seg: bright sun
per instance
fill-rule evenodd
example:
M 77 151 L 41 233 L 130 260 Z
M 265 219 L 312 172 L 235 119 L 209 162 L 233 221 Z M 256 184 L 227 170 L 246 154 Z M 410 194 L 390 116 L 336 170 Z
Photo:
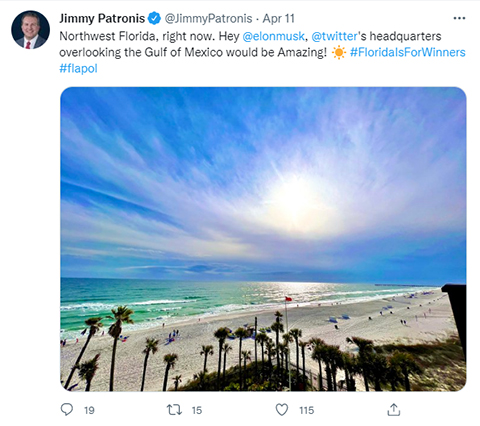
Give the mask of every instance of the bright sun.
M 328 191 L 325 182 L 317 176 L 304 173 L 292 173 L 288 174 L 279 174 L 266 185 L 263 201 L 257 210 L 253 210 L 256 220 L 267 230 L 274 230 L 280 234 L 292 236 L 296 238 L 315 238 L 321 235 L 330 235 L 338 233 L 341 228 L 341 224 L 338 219 L 340 215 L 336 211 L 334 201 Z
M 293 176 L 280 183 L 272 192 L 272 197 L 270 202 L 274 212 L 275 219 L 280 220 L 286 225 L 297 230 L 308 229 L 313 215 L 317 209 L 317 205 L 315 193 L 311 184 L 304 178 L 297 176 Z

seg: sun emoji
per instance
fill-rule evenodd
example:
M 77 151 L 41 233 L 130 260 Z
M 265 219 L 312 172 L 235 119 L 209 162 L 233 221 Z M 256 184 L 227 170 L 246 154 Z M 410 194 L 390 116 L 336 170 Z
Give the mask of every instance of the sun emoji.
M 345 47 L 341 48 L 339 44 L 338 47 L 339 48 L 334 48 L 334 51 L 331 52 L 334 54 L 334 58 L 337 58 L 337 56 L 339 60 L 345 56 L 343 56 L 346 52 Z

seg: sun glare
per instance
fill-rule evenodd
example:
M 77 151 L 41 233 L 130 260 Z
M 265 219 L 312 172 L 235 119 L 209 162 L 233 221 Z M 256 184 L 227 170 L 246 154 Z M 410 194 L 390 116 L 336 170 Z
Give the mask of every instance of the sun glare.
M 298 176 L 294 176 L 279 184 L 274 190 L 272 196 L 271 203 L 275 213 L 275 218 L 280 219 L 291 228 L 298 230 L 306 230 L 310 227 L 310 223 L 317 207 L 316 195 L 311 184 L 304 178 Z

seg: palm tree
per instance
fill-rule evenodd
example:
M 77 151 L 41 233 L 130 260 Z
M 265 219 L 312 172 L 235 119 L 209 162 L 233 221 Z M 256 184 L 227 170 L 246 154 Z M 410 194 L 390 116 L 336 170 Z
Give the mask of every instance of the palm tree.
M 245 351 L 246 350 L 242 351 L 242 356 L 244 364 L 244 371 L 246 374 L 246 370 L 247 360 L 251 360 L 251 350 Z M 245 380 L 246 382 L 246 379 Z
M 129 309 L 125 306 L 120 306 L 116 309 L 111 310 L 113 316 L 107 316 L 107 318 L 116 320 L 109 328 L 108 333 L 113 339 L 113 344 L 111 365 L 109 391 L 114 391 L 114 381 L 115 359 L 118 339 L 122 332 L 122 324 L 125 323 L 129 324 L 133 324 L 133 320 L 129 317 L 135 312 L 133 310 Z
M 282 349 L 282 355 L 284 356 L 284 360 L 283 364 L 285 367 L 284 366 L 284 371 L 282 372 L 284 376 L 287 375 L 287 379 L 283 378 L 288 381 L 288 377 L 290 370 L 290 351 L 289 344 L 293 342 L 293 337 L 288 333 L 286 333 L 282 335 L 283 344 L 284 346 Z
M 173 378 L 175 388 L 173 389 L 176 391 L 178 390 L 179 382 L 180 384 L 182 382 L 181 377 L 183 376 L 179 375 L 178 375 Z
M 98 368 L 98 361 L 100 354 L 97 354 L 94 358 L 81 364 L 78 368 L 79 368 L 79 375 L 81 379 L 86 381 L 86 386 L 85 391 L 90 391 L 91 383 L 96 372 Z
M 89 333 L 86 341 L 75 363 L 72 368 L 64 387 L 66 389 L 68 389 L 70 383 L 73 377 L 75 371 L 78 367 L 84 353 L 91 339 L 96 333 L 103 325 L 101 322 L 102 318 L 100 317 L 93 317 L 85 320 L 85 324 L 89 327 Z
M 332 363 L 332 355 L 331 346 L 326 344 L 323 348 L 322 354 L 322 358 L 324 362 L 325 366 L 327 385 L 327 391 L 333 391 L 332 376 L 331 361 Z
M 326 345 L 325 341 L 323 339 L 315 337 L 312 337 L 308 342 L 311 347 L 311 349 L 315 348 L 317 346 L 322 346 Z
M 345 373 L 345 379 L 347 391 L 355 391 L 356 389 L 355 380 L 354 376 L 357 372 L 356 357 L 349 353 L 342 353 L 343 360 L 343 364 Z
M 299 382 L 299 338 L 302 337 L 302 330 L 295 328 L 290 330 L 290 336 L 295 340 L 296 348 L 296 374 L 297 386 Z
M 259 343 L 261 345 L 262 365 L 262 376 L 264 376 L 264 347 L 268 339 L 268 337 L 266 333 L 262 332 L 260 334 L 256 335 L 255 341 Z
M 257 317 L 255 317 L 254 337 L 255 337 L 254 345 L 255 361 L 255 376 L 257 376 L 257 367 L 258 369 L 257 361 L 258 363 L 257 356 L 257 339 L 256 341 L 257 333 Z
M 358 337 L 346 338 L 346 339 L 347 343 L 352 343 L 356 345 L 359 350 L 359 354 L 357 360 L 358 365 L 362 372 L 364 378 L 365 390 L 369 392 L 369 386 L 368 381 L 370 374 L 370 370 L 371 358 L 373 351 L 373 341 L 365 339 Z
M 330 366 L 330 369 L 332 377 L 333 391 L 337 391 L 337 379 L 336 381 L 337 370 L 344 367 L 343 360 L 342 352 L 340 351 L 339 346 L 328 346 L 328 354 Z
M 388 371 L 387 361 L 386 357 L 380 354 L 373 353 L 371 357 L 371 370 L 370 368 L 372 378 L 374 382 L 375 390 L 377 392 L 382 391 L 382 384 L 386 383 L 387 377 L 387 369 Z
M 294 340 L 290 333 L 286 333 L 282 335 L 283 344 L 286 346 L 290 346 L 288 345 L 294 341 Z
M 145 349 L 144 348 L 143 352 L 145 355 L 144 366 L 142 380 L 141 387 L 141 391 L 145 390 L 144 389 L 144 386 L 146 374 L 148 358 L 150 353 L 155 354 L 158 350 L 158 346 L 159 340 L 157 340 L 153 338 L 146 338 L 146 342 Z
M 313 359 L 318 362 L 319 370 L 319 391 L 323 391 L 323 383 L 322 370 L 321 361 L 323 360 L 324 354 L 323 355 L 324 348 L 321 346 L 315 346 L 312 353 L 312 359 Z
M 397 390 L 397 384 L 400 384 L 402 380 L 402 372 L 400 367 L 398 363 L 395 362 L 395 358 L 392 362 L 392 357 L 387 358 L 387 366 L 386 379 L 390 384 L 392 392 Z
M 214 332 L 214 337 L 218 339 L 219 343 L 219 352 L 218 350 L 219 358 L 218 364 L 217 379 L 217 391 L 219 390 L 220 386 L 220 377 L 222 354 L 222 348 L 225 341 L 225 340 L 230 332 L 230 330 L 229 329 L 225 327 L 221 327 Z
M 194 380 L 198 380 L 199 384 L 199 390 L 204 390 L 205 386 L 206 372 L 202 370 L 203 371 L 197 372 L 199 373 L 194 374 L 193 378 Z
M 403 375 L 405 391 L 411 391 L 410 383 L 409 379 L 409 375 L 414 374 L 421 374 L 422 370 L 415 360 L 411 354 L 397 351 L 395 351 L 391 358 L 391 364 L 398 366 Z
M 223 386 L 225 383 L 226 363 L 227 354 L 231 351 L 233 350 L 233 348 L 230 344 L 226 343 L 223 348 L 224 355 L 223 370 Z
M 166 365 L 163 388 L 164 393 L 167 389 L 168 375 L 170 368 L 175 368 L 175 364 L 178 359 L 178 355 L 173 353 L 169 354 L 164 355 L 164 362 Z
M 312 349 L 313 347 L 312 358 L 318 362 L 319 368 L 319 390 L 323 392 L 323 382 L 322 367 L 321 363 L 323 359 L 324 353 L 325 343 L 322 339 L 318 338 L 312 338 L 308 341 Z
M 204 356 L 204 371 L 206 374 L 207 370 L 207 359 L 209 355 L 213 355 L 214 354 L 213 347 L 212 345 L 202 345 L 202 350 L 199 354 Z
M 277 325 L 276 327 L 272 327 L 272 330 L 275 331 L 276 336 L 275 345 L 276 343 L 277 347 L 280 340 L 280 333 L 283 333 L 284 329 L 283 328 L 282 319 L 283 315 L 280 311 L 276 311 L 275 314 L 275 322 Z M 277 356 L 277 365 L 278 363 L 278 354 Z
M 275 345 L 272 339 L 270 338 L 269 337 L 265 344 L 266 349 L 268 356 L 269 365 L 270 371 L 270 373 L 273 367 L 272 364 L 272 356 L 274 356 L 276 351 Z
M 308 345 L 308 342 L 303 341 L 299 341 L 299 347 L 301 348 L 302 358 L 302 367 L 303 371 L 304 383 L 306 386 L 306 370 L 305 365 L 306 361 L 305 356 L 305 349 Z M 305 385 L 305 389 L 306 391 L 306 387 Z
M 235 336 L 239 338 L 239 379 L 240 391 L 242 388 L 242 368 L 241 364 L 242 346 L 242 341 L 246 336 L 247 338 L 247 331 L 244 327 L 240 327 L 234 332 Z
M 274 324 L 272 324 L 271 328 L 276 334 L 276 346 L 278 349 L 279 341 L 279 336 L 282 331 L 282 333 L 284 332 L 284 328 L 282 323 L 281 322 L 281 318 L 284 316 L 278 311 L 276 311 L 275 314 L 276 319 Z M 280 351 L 277 350 L 277 368 L 279 367 L 280 359 Z
M 251 360 L 251 351 L 249 350 L 245 350 L 243 351 L 242 352 L 242 356 L 244 363 L 244 369 L 246 369 L 246 362 L 250 360 Z

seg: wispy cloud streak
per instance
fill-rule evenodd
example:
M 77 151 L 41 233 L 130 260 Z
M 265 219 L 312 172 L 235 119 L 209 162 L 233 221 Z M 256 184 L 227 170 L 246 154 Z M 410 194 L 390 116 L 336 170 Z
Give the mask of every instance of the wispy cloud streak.
M 62 97 L 62 274 L 77 276 L 145 276 L 140 272 L 149 270 L 149 277 L 182 278 L 192 274 L 201 278 L 249 279 L 257 274 L 277 279 L 280 270 L 287 279 L 321 280 L 327 276 L 342 281 L 410 280 L 420 268 L 419 281 L 465 280 L 466 192 L 465 98 L 461 90 L 446 88 L 400 89 L 90 89 L 68 89 Z

